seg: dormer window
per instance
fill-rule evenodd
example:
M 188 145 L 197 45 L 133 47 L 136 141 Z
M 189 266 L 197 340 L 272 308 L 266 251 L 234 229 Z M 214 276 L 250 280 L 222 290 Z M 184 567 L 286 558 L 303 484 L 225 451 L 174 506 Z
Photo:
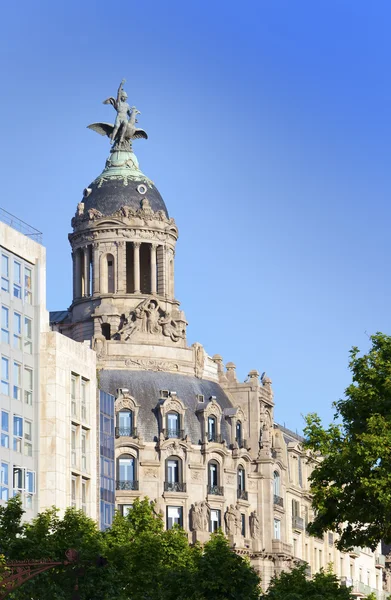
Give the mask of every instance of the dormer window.
M 200 394 L 197 394 L 196 399 L 197 397 L 197 401 L 200 403 L 203 403 L 204 401 L 204 395 Z
M 116 437 L 127 436 L 131 437 L 135 437 L 134 418 L 133 411 L 127 409 L 123 409 L 117 413 L 117 418 Z
M 217 422 L 216 417 L 212 416 L 208 416 L 208 430 L 207 434 L 209 442 L 213 442 L 217 441 Z
M 236 441 L 239 447 L 239 448 L 243 447 L 243 440 L 242 425 L 241 421 L 237 421 L 236 424 Z
M 167 423 L 166 434 L 166 438 L 181 438 L 180 425 L 180 417 L 178 413 L 174 412 L 168 412 L 166 418 Z
M 163 399 L 169 398 L 170 394 L 169 390 L 160 390 L 160 397 Z

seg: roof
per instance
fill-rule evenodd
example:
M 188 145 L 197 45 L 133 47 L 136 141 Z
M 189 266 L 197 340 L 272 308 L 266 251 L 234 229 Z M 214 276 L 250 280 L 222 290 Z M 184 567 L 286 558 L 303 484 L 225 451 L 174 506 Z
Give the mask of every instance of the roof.
M 53 324 L 57 324 L 61 323 L 68 322 L 69 317 L 69 313 L 68 310 L 62 310 L 58 311 L 50 311 L 49 314 L 49 320 L 51 325 Z
M 185 434 L 189 436 L 192 443 L 200 443 L 201 433 L 201 427 L 199 417 L 196 413 L 199 403 L 197 396 L 202 394 L 205 399 L 205 407 L 210 396 L 215 396 L 223 412 L 225 408 L 232 408 L 232 403 L 218 383 L 180 374 L 148 371 L 118 370 L 101 370 L 99 376 L 99 385 L 100 389 L 116 396 L 116 390 L 120 388 L 127 388 L 130 394 L 140 405 L 137 426 L 139 432 L 146 441 L 157 441 L 159 433 L 158 420 L 158 405 L 161 400 L 160 390 L 175 391 L 178 399 L 182 401 L 186 408 L 184 423 L 182 427 Z M 222 416 L 221 427 L 221 433 L 227 444 L 231 444 L 230 431 L 230 426 Z

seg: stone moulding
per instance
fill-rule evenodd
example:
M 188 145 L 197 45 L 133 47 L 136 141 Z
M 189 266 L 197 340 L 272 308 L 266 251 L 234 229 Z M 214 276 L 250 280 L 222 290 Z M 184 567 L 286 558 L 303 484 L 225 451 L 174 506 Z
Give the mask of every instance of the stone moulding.
M 129 358 L 125 360 L 125 367 L 138 367 L 150 371 L 178 371 L 180 366 L 176 363 L 168 361 L 162 361 L 151 359 L 131 359 Z

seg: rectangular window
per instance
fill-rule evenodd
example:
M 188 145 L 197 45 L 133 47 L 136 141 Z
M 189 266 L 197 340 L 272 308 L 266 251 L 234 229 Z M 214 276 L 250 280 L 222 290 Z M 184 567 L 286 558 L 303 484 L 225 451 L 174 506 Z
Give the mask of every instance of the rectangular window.
M 81 500 L 82 502 L 82 512 L 85 514 L 87 514 L 87 481 L 83 480 L 82 481 L 82 488 L 81 493 L 82 491 L 82 496 Z
M 22 282 L 21 269 L 21 265 L 18 261 L 14 261 L 14 280 L 13 291 L 14 297 L 21 299 L 22 297 L 22 288 L 21 286 Z
M 25 484 L 25 471 L 23 468 L 19 467 L 14 467 L 13 470 L 13 484 L 14 492 L 20 492 L 24 490 Z
M 7 255 L 2 254 L 1 261 L 1 290 L 7 292 L 9 292 L 9 259 Z
M 241 532 L 242 536 L 246 537 L 246 518 L 245 514 L 241 514 Z
M 76 477 L 72 476 L 71 481 L 71 505 L 72 507 L 76 507 L 76 494 L 77 482 Z
M 4 411 L 1 411 L 1 443 L 0 445 L 5 448 L 9 448 L 9 416 L 8 412 Z
M 87 471 L 87 432 L 83 430 L 81 436 L 81 449 L 82 469 L 83 471 Z
M 24 402 L 29 405 L 32 405 L 33 387 L 33 373 L 32 369 L 25 367 L 24 370 Z
M 274 539 L 280 540 L 281 536 L 281 533 L 280 520 L 276 519 L 274 519 Z
M 5 357 L 2 357 L 1 362 L 1 393 L 7 395 L 9 395 L 9 359 Z
M 31 457 L 32 455 L 32 423 L 29 421 L 25 420 L 24 423 L 24 454 Z
M 216 532 L 221 526 L 221 511 L 219 510 L 211 509 L 210 514 L 210 531 L 212 532 Z
M 87 420 L 87 381 L 83 379 L 81 379 L 81 417 L 82 421 L 86 422 Z
M 10 339 L 9 326 L 9 310 L 7 307 L 3 306 L 1 308 L 1 342 L 7 344 L 9 344 Z
M 25 302 L 29 304 L 32 304 L 32 272 L 30 268 L 25 267 L 24 272 L 24 290 Z
M 13 364 L 13 398 L 17 400 L 21 400 L 22 394 L 21 382 L 22 376 L 22 367 L 19 363 L 15 362 Z
M 183 519 L 182 517 L 183 513 L 183 508 L 181 507 L 176 507 L 168 506 L 167 509 L 167 529 L 171 529 L 176 525 L 182 527 Z
M 77 384 L 77 380 L 76 376 L 72 375 L 71 378 L 71 415 L 75 417 L 77 417 L 77 403 L 76 394 Z
M 25 317 L 24 322 L 24 351 L 27 353 L 32 354 L 32 320 L 27 317 Z
M 72 426 L 71 433 L 71 466 L 76 466 L 77 462 L 77 428 L 74 426 Z
M 26 491 L 30 494 L 35 494 L 36 492 L 35 477 L 35 472 L 26 470 Z
M 122 516 L 127 516 L 133 507 L 133 505 L 131 504 L 122 504 L 118 507 Z
M 0 500 L 8 501 L 9 497 L 9 467 L 8 463 L 2 462 L 0 464 Z
M 22 450 L 23 427 L 23 418 L 18 416 L 14 415 L 13 420 L 13 450 L 17 452 L 21 452 Z
M 20 313 L 14 312 L 13 319 L 13 345 L 15 349 L 20 350 L 22 349 L 22 317 Z

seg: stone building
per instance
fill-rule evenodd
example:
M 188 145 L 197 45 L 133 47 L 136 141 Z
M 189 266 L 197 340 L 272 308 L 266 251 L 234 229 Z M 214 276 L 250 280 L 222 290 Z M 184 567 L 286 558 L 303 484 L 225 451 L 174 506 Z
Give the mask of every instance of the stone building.
M 175 251 L 178 229 L 155 185 L 142 173 L 132 147 L 118 144 L 113 146 L 102 173 L 85 188 L 72 221 L 71 243 L 73 268 L 73 299 L 69 310 L 51 315 L 51 323 L 54 330 L 94 349 L 100 390 L 115 397 L 115 500 L 117 509 L 125 513 L 136 498 L 147 496 L 155 500 L 168 528 L 177 523 L 187 530 L 190 541 L 206 542 L 211 532 L 221 527 L 237 551 L 249 555 L 266 586 L 273 575 L 302 561 L 308 562 L 313 573 L 333 562 L 335 571 L 348 586 L 354 583 L 358 597 L 364 588 L 376 590 L 377 597 L 382 598 L 382 555 L 363 550 L 341 555 L 335 548 L 332 533 L 321 539 L 310 538 L 305 532 L 305 526 L 311 516 L 308 480 L 309 469 L 300 437 L 274 423 L 274 401 L 271 378 L 252 369 L 244 382 L 238 381 L 234 363 L 224 364 L 221 355 L 209 356 L 200 342 L 188 345 L 186 337 L 186 318 L 175 295 Z

